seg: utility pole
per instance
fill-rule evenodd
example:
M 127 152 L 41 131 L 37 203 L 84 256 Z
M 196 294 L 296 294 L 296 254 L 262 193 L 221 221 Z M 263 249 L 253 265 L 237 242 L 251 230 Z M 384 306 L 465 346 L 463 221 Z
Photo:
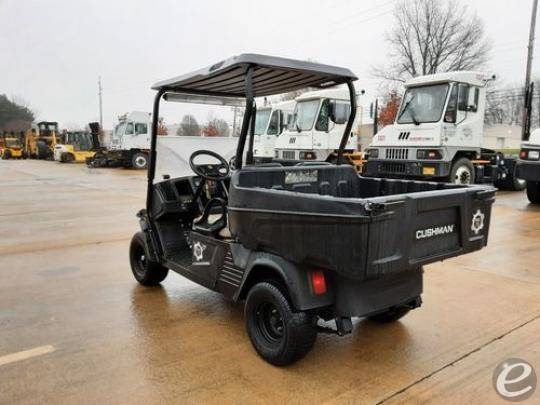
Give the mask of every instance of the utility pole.
M 99 116 L 100 128 L 103 128 L 102 106 L 102 91 L 101 76 L 98 76 L 98 85 L 99 105 Z
M 536 18 L 537 10 L 538 0 L 533 0 L 533 5 L 530 26 L 526 72 L 525 85 L 525 101 L 523 115 L 522 136 L 522 140 L 526 141 L 529 139 L 530 131 L 530 119 L 532 104 L 532 94 L 528 94 L 534 91 L 530 85 L 530 80 L 534 47 Z

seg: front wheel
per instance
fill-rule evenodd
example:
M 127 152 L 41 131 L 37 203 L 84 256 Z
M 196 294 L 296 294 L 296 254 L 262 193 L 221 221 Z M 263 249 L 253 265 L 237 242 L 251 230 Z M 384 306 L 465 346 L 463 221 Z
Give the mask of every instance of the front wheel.
M 540 204 L 540 182 L 536 181 L 527 181 L 527 196 L 530 202 L 534 204 Z
M 288 300 L 280 288 L 273 284 L 266 282 L 261 282 L 251 288 L 246 299 L 245 314 L 247 332 L 256 351 L 266 361 L 277 366 L 283 366 L 291 364 L 301 359 L 311 350 L 317 337 L 317 333 L 314 322 L 314 316 L 304 311 L 294 312 Z
M 146 238 L 143 232 L 137 232 L 133 237 L 131 241 L 129 253 L 131 269 L 136 280 L 141 284 L 145 286 L 155 286 L 162 282 L 166 277 L 169 270 L 158 263 L 151 261 L 148 254 L 149 250 L 146 242 Z
M 452 166 L 449 181 L 456 184 L 465 185 L 474 184 L 475 180 L 475 176 L 474 167 L 471 162 L 468 158 L 459 158 Z
M 141 169 L 146 169 L 148 164 L 148 156 L 146 153 L 138 152 L 139 153 L 135 153 L 132 157 L 132 166 L 133 168 L 143 170 Z

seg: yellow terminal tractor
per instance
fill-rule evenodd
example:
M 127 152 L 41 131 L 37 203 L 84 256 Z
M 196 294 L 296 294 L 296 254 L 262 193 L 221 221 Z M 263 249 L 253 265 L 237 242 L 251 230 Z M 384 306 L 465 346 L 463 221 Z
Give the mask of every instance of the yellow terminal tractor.
M 19 159 L 23 158 L 23 146 L 19 138 L 12 132 L 4 135 L 2 141 L 0 145 L 0 157 L 5 160 L 10 159 Z

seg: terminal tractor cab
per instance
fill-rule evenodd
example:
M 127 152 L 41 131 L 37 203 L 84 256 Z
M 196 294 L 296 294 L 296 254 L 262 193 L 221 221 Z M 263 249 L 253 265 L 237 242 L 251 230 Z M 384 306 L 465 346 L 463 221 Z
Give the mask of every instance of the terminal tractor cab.
M 343 153 L 356 111 L 356 100 L 353 81 L 357 79 L 349 69 L 296 60 L 252 54 L 242 54 L 189 74 L 159 82 L 152 87 L 157 93 L 154 99 L 146 207 L 137 213 L 142 230 L 133 236 L 130 247 L 130 264 L 135 279 L 144 286 L 153 286 L 162 282 L 171 270 L 234 301 L 245 301 L 245 318 L 247 333 L 257 353 L 269 363 L 281 366 L 293 363 L 307 354 L 313 346 L 318 332 L 346 334 L 352 331 L 351 317 L 366 317 L 379 322 L 395 321 L 421 304 L 422 280 L 422 265 L 483 247 L 486 239 L 482 230 L 473 238 L 456 238 L 454 233 L 444 236 L 449 245 L 433 249 L 430 239 L 422 237 L 413 253 L 422 258 L 411 260 L 405 255 L 397 255 L 388 244 L 381 242 L 399 233 L 396 227 L 409 211 L 414 198 L 386 204 L 376 202 L 400 191 L 382 190 L 380 179 L 361 178 L 352 166 L 344 163 Z M 277 162 L 254 165 L 253 144 L 257 105 L 254 98 L 281 94 L 303 88 L 325 88 L 345 84 L 350 94 L 351 109 L 335 164 L 324 162 L 302 162 L 294 166 L 283 166 Z M 235 170 L 218 153 L 203 150 L 197 151 L 190 156 L 191 175 L 176 176 L 172 171 L 156 174 L 160 161 L 171 155 L 159 154 L 157 134 L 160 103 L 164 101 L 222 105 L 245 105 L 245 111 L 235 157 Z M 464 204 L 466 193 L 478 193 L 453 185 L 454 190 L 442 190 L 439 186 L 404 180 L 387 182 L 388 187 L 398 186 L 408 190 L 440 190 L 426 193 L 442 193 L 444 201 L 436 204 L 442 210 L 446 202 Z M 490 198 L 492 191 L 482 193 L 482 227 L 488 223 Z M 455 210 L 445 210 L 442 215 L 421 216 L 420 221 L 440 221 L 455 214 Z M 452 233 L 461 226 L 445 227 L 442 232 Z M 372 221 L 381 231 L 367 231 Z M 450 193 L 460 193 L 461 198 L 448 198 Z M 367 202 L 365 197 L 385 195 Z M 371 240 L 378 250 L 371 252 Z M 456 243 L 466 243 L 457 250 Z

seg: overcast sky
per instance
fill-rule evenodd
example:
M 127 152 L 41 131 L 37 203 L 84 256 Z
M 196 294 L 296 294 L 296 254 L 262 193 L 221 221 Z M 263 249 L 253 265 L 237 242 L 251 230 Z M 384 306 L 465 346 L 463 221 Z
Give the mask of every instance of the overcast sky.
M 0 0 L 0 93 L 23 98 L 38 114 L 38 118 L 57 121 L 64 125 L 82 125 L 98 119 L 97 77 L 101 75 L 103 84 L 104 127 L 111 128 L 118 115 L 133 110 L 151 111 L 153 93 L 149 86 L 158 80 L 185 73 L 239 53 L 251 52 L 302 59 L 311 58 L 319 62 L 349 67 L 359 78 L 357 88 L 366 88 L 365 100 L 372 99 L 377 93 L 377 81 L 370 76 L 372 66 L 383 63 L 386 58 L 384 33 L 392 23 L 393 0 L 347 0 L 201 1 L 181 0 Z M 467 0 L 466 5 L 483 19 L 487 33 L 493 44 L 488 72 L 496 73 L 500 81 L 521 83 L 524 79 L 526 49 L 532 0 L 495 1 L 491 0 Z M 188 108 L 183 105 L 175 116 L 167 110 L 166 121 L 170 123 L 179 121 Z M 540 54 L 533 63 L 533 73 L 540 70 Z M 540 52 L 540 42 L 536 47 Z

